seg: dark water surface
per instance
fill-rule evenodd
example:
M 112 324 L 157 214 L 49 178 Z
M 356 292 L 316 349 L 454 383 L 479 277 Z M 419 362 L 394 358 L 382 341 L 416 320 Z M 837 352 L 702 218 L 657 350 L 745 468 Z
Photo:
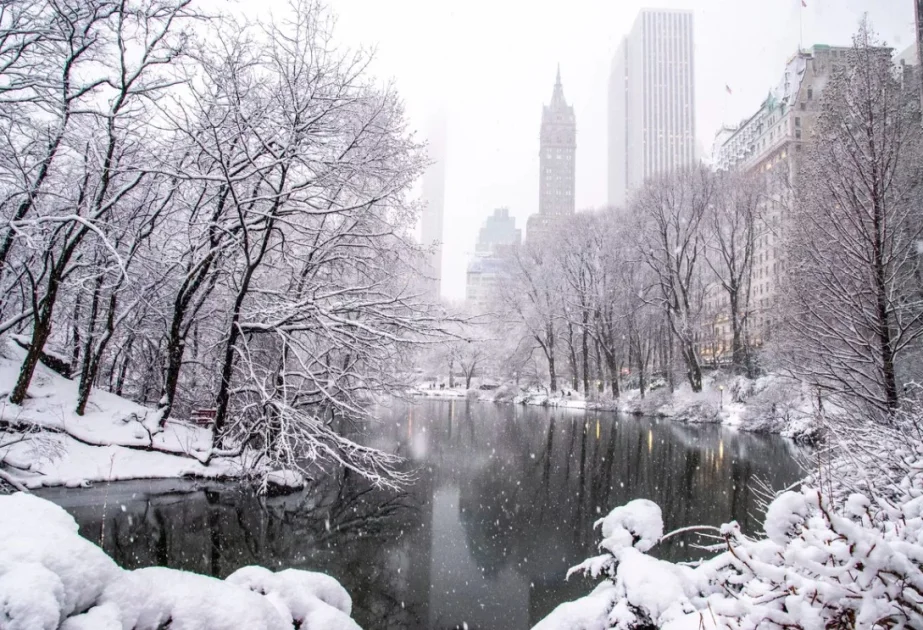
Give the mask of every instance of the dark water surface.
M 350 474 L 328 474 L 301 495 L 263 500 L 236 486 L 172 481 L 101 484 L 86 490 L 51 489 L 41 493 L 65 507 L 80 522 L 81 534 L 99 544 L 125 568 L 161 565 L 223 577 L 246 564 L 325 571 L 340 580 L 354 598 L 354 618 L 365 628 L 454 628 L 514 630 L 529 628 L 560 603 L 586 593 L 592 585 L 583 579 L 564 580 L 567 568 L 596 553 L 598 538 L 592 523 L 614 507 L 635 498 L 648 498 L 661 505 L 667 530 L 693 524 L 717 524 L 735 519 L 749 532 L 759 531 L 758 497 L 752 487 L 758 477 L 778 490 L 802 476 L 795 459 L 800 451 L 783 438 L 751 435 L 716 426 L 698 426 L 596 413 L 477 403 L 426 401 L 410 407 L 402 405 L 379 409 L 383 421 L 366 429 L 364 442 L 406 456 L 418 470 L 418 481 L 403 492 L 376 490 Z M 692 547 L 677 542 L 657 552 L 662 558 L 689 559 L 698 556 Z

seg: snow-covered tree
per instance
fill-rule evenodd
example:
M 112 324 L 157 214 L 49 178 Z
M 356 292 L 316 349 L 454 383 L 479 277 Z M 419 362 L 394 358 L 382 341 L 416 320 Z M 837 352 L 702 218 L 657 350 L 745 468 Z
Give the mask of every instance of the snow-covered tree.
M 698 392 L 702 387 L 702 374 L 696 343 L 704 297 L 703 271 L 706 266 L 707 217 L 716 200 L 714 175 L 703 166 L 695 166 L 653 179 L 647 183 L 632 202 L 631 208 L 639 223 L 637 232 L 641 258 L 654 273 L 657 290 L 655 298 L 664 312 L 677 343 L 684 363 L 687 378 L 693 391 Z
M 709 238 L 709 254 L 705 258 L 727 300 L 727 315 L 731 328 L 732 363 L 738 371 L 752 378 L 753 374 L 752 350 L 747 332 L 750 309 L 751 285 L 757 240 L 765 235 L 766 229 L 762 210 L 765 199 L 765 178 L 761 175 L 731 173 L 722 175 L 719 179 L 714 203 L 709 208 L 708 224 Z
M 413 348 L 443 340 L 443 312 L 423 298 L 417 271 L 424 253 L 412 238 L 417 206 L 410 199 L 411 188 L 426 166 L 425 153 L 408 129 L 401 101 L 394 88 L 369 76 L 369 55 L 337 46 L 330 12 L 313 0 L 295 0 L 284 17 L 252 23 L 193 11 L 188 0 L 92 0 L 75 4 L 36 0 L 0 5 L 0 257 L 0 332 L 12 332 L 27 354 L 9 401 L 24 404 L 39 360 L 79 380 L 76 413 L 83 413 L 99 385 L 157 408 L 158 425 L 200 409 L 214 415 L 214 444 L 201 460 L 248 450 L 261 469 L 300 468 L 324 461 L 346 466 L 380 484 L 400 477 L 396 459 L 343 438 L 341 428 L 368 415 L 368 402 L 376 394 L 404 389 Z
M 540 350 L 546 362 L 551 392 L 558 389 L 558 371 L 556 350 L 561 319 L 560 271 L 556 264 L 556 257 L 551 250 L 542 243 L 531 242 L 511 249 L 508 257 L 507 272 L 498 284 L 496 298 L 505 317 L 521 323 L 529 337 Z
M 790 334 L 788 347 L 795 371 L 821 389 L 835 395 L 840 402 L 889 415 L 899 406 L 902 393 L 901 362 L 918 346 L 923 330 L 923 303 L 913 273 L 923 232 L 921 208 L 923 171 L 919 102 L 914 91 L 900 81 L 892 64 L 890 49 L 882 47 L 866 21 L 862 23 L 845 67 L 834 72 L 827 84 L 809 148 L 805 153 L 795 187 L 797 201 L 791 217 L 786 268 L 788 308 L 786 327 Z

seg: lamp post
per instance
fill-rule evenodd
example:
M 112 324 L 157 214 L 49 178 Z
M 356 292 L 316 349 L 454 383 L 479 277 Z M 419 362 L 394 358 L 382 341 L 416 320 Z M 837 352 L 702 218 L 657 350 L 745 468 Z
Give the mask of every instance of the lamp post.
M 723 409 L 723 392 L 724 388 L 723 385 L 719 385 L 720 397 L 720 409 Z

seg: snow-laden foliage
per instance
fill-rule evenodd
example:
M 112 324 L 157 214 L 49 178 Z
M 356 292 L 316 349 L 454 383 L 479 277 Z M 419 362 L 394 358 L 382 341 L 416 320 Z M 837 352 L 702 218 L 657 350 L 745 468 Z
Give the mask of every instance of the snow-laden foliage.
M 862 417 L 873 412 L 887 417 L 899 406 L 904 384 L 918 376 L 923 326 L 923 301 L 921 297 L 921 261 L 916 244 L 923 234 L 923 132 L 920 124 L 919 71 L 915 77 L 894 66 L 891 54 L 864 20 L 842 67 L 835 70 L 825 86 L 818 115 L 795 188 L 797 203 L 791 204 L 791 226 L 786 235 L 787 258 L 783 285 L 786 307 L 781 345 L 792 371 Z
M 246 23 L 183 0 L 85 0 L 68 3 L 39 0 L 3 3 L 0 16 L 0 254 L 0 333 L 14 337 L 25 351 L 16 380 L 5 394 L 14 405 L 27 408 L 34 397 L 39 362 L 76 381 L 75 414 L 93 414 L 97 387 L 157 409 L 153 431 L 203 410 L 214 423 L 213 441 L 202 462 L 246 451 L 261 470 L 298 469 L 307 474 L 312 465 L 344 465 L 380 484 L 400 479 L 396 458 L 360 446 L 342 436 L 350 423 L 365 416 L 368 399 L 403 387 L 407 356 L 417 345 L 440 338 L 441 312 L 422 295 L 418 266 L 426 252 L 412 240 L 418 206 L 410 200 L 411 188 L 427 164 L 424 148 L 409 131 L 399 95 L 368 74 L 369 56 L 339 46 L 333 37 L 333 16 L 315 0 L 295 0 L 281 16 L 264 15 L 258 23 Z
M 351 618 L 351 598 L 338 582 L 325 574 L 289 569 L 274 573 L 261 567 L 243 567 L 224 580 L 161 567 L 144 568 L 131 571 L 121 570 L 102 550 L 78 535 L 76 522 L 62 508 L 31 495 L 20 493 L 0 497 L 0 628 L 7 630 L 104 630 L 159 630 L 166 627 L 176 630 L 231 630 L 241 628 L 253 630 L 358 630 L 358 626 Z
M 923 627 L 923 443 L 919 429 L 923 426 L 923 410 L 911 407 L 891 430 L 854 436 L 849 449 L 839 450 L 833 462 L 823 462 L 799 489 L 782 492 L 767 505 L 762 535 L 754 537 L 743 534 L 736 522 L 727 523 L 716 532 L 723 542 L 716 549 L 717 555 L 692 565 L 674 564 L 645 555 L 653 536 L 663 539 L 659 507 L 641 499 L 617 508 L 601 521 L 604 553 L 571 569 L 603 580 L 588 597 L 559 607 L 536 627 L 545 630 L 571 628 L 621 629 L 706 627 L 742 629 L 773 628 L 801 629 Z

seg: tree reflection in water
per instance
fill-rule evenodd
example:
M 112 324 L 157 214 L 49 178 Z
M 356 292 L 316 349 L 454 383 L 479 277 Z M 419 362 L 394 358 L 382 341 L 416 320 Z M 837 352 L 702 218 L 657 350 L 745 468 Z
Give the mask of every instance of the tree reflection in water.
M 354 598 L 354 617 L 365 628 L 498 628 L 528 628 L 561 602 L 586 592 L 587 584 L 579 579 L 564 580 L 567 568 L 597 551 L 593 522 L 611 508 L 637 497 L 649 498 L 662 506 L 666 528 L 737 520 L 746 532 L 758 526 L 758 502 L 750 487 L 757 476 L 778 489 L 799 477 L 795 447 L 783 439 L 743 434 L 713 426 L 694 426 L 601 414 L 481 404 L 426 401 L 412 407 L 397 404 L 379 409 L 383 422 L 357 430 L 366 443 L 404 455 L 416 470 L 417 481 L 402 493 L 376 489 L 346 471 L 318 473 L 315 485 L 299 495 L 265 500 L 232 485 L 167 482 L 127 482 L 80 491 L 56 489 L 44 493 L 76 515 L 84 535 L 100 544 L 125 568 L 162 565 L 224 577 L 241 566 L 250 564 L 324 571 L 339 579 Z M 695 550 L 676 539 L 657 553 L 673 560 L 695 558 Z

